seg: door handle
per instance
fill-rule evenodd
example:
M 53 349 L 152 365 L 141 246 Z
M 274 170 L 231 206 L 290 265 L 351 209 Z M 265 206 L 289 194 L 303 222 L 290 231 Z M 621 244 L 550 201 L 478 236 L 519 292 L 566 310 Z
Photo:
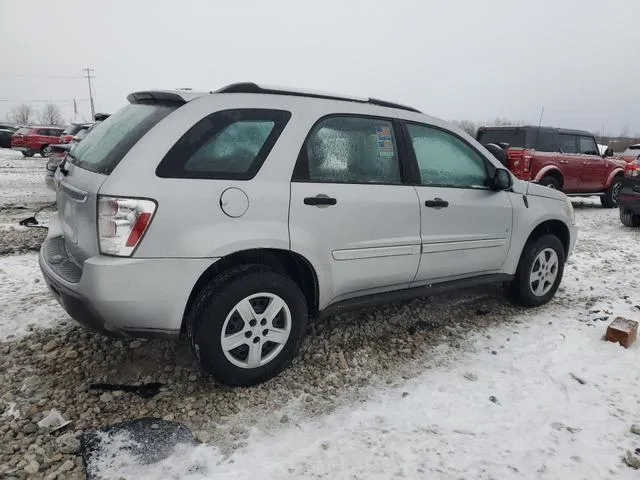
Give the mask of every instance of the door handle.
M 314 197 L 308 197 L 304 198 L 304 204 L 312 206 L 329 206 L 336 205 L 337 201 L 336 199 L 323 194 L 320 194 Z
M 444 200 L 440 198 L 436 198 L 432 200 L 426 200 L 425 202 L 425 206 L 427 207 L 439 209 L 440 208 L 445 208 L 449 206 L 449 202 Z

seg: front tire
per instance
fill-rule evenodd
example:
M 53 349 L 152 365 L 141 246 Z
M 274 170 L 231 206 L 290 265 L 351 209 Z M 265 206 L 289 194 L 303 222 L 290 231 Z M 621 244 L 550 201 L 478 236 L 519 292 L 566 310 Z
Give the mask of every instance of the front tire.
M 566 256 L 562 242 L 556 236 L 548 234 L 537 239 L 528 241 L 523 251 L 519 262 L 514 280 L 506 286 L 506 293 L 510 300 L 519 305 L 530 307 L 543 305 L 551 300 L 557 291 L 563 276 L 564 266 Z
M 600 197 L 602 206 L 605 208 L 614 208 L 618 207 L 619 203 L 619 196 L 622 189 L 622 177 L 615 177 L 607 190 L 604 195 Z
M 250 267 L 225 276 L 211 283 L 202 290 L 197 297 L 188 319 L 187 332 L 193 350 L 203 369 L 227 386 L 249 386 L 261 383 L 275 376 L 288 366 L 296 354 L 306 332 L 308 313 L 305 297 L 296 283 L 286 275 L 260 267 Z
M 32 150 L 25 150 L 27 151 L 22 151 L 23 156 L 28 157 L 33 157 L 34 153 Z
M 636 227 L 640 226 L 640 216 L 634 214 L 633 212 L 620 208 L 619 213 L 621 222 L 624 226 L 629 227 Z

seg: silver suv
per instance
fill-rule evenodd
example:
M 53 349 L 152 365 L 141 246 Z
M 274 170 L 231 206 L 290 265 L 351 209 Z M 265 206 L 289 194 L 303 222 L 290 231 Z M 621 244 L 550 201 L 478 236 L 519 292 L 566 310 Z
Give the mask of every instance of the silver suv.
M 96 127 L 73 148 L 55 175 L 59 223 L 52 224 L 40 254 L 40 265 L 47 283 L 68 314 L 82 324 L 106 334 L 136 337 L 186 336 L 204 369 L 229 386 L 257 384 L 279 373 L 295 356 L 310 319 L 350 308 L 426 295 L 456 287 L 503 282 L 510 299 L 526 307 L 544 304 L 555 295 L 576 236 L 572 206 L 563 193 L 515 179 L 488 150 L 462 131 L 414 109 L 375 99 L 353 98 L 269 88 L 243 82 L 213 92 L 151 91 L 130 94 L 129 104 Z

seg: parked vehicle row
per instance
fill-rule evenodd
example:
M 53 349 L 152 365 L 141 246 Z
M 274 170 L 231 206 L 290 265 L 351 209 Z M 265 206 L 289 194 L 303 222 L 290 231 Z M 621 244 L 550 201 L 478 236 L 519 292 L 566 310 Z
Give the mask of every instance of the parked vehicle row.
M 577 236 L 572 205 L 561 191 L 519 181 L 479 142 L 449 124 L 408 107 L 380 100 L 265 88 L 247 83 L 231 85 L 212 93 L 185 91 L 147 91 L 130 94 L 128 105 L 92 129 L 81 142 L 71 146 L 63 166 L 55 172 L 58 212 L 40 252 L 40 265 L 48 287 L 68 313 L 81 324 L 106 334 L 136 337 L 187 337 L 203 368 L 228 385 L 253 385 L 279 374 L 295 356 L 310 321 L 316 317 L 366 305 L 427 295 L 453 288 L 496 282 L 504 284 L 509 299 L 523 306 L 543 305 L 555 295 Z
M 51 151 L 46 165 L 45 182 L 50 189 L 55 190 L 54 177 L 55 172 L 58 167 L 64 160 L 72 145 L 81 141 L 88 132 L 102 121 L 109 117 L 109 114 L 97 113 L 94 117 L 95 121 L 91 123 L 77 124 L 72 128 L 67 129 L 61 138 L 61 143 L 51 146 Z M 65 138 L 65 135 L 69 135 L 73 133 L 70 139 Z
M 617 208 L 626 162 L 619 158 L 612 157 L 613 150 L 606 148 L 602 154 L 593 135 L 586 131 L 530 126 L 516 126 L 514 127 L 480 127 L 476 139 L 483 144 L 492 143 L 502 145 L 506 150 L 507 162 L 506 167 L 518 178 L 527 181 L 534 181 L 544 186 L 562 191 L 569 195 L 600 196 L 603 207 Z
M 48 126 L 32 126 L 19 128 L 13 135 L 11 142 L 11 148 L 22 152 L 25 157 L 31 157 L 38 152 L 43 158 L 49 155 L 51 150 L 50 146 L 60 143 L 60 137 L 64 129 L 60 127 Z

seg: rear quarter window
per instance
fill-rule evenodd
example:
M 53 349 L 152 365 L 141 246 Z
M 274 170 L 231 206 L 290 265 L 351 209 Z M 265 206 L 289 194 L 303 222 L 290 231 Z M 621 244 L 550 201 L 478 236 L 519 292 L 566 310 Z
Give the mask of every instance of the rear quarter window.
M 499 129 L 481 129 L 478 133 L 477 140 L 484 145 L 491 143 L 497 144 L 506 143 L 512 148 L 527 148 L 527 139 L 526 130 L 519 128 L 501 128 Z
M 82 141 L 73 146 L 68 155 L 69 161 L 81 168 L 98 173 L 110 174 L 117 165 L 132 147 L 155 125 L 177 108 L 177 104 L 129 104 L 89 131 Z
M 156 171 L 157 176 L 165 178 L 188 178 L 248 180 L 255 176 L 271 151 L 291 116 L 290 112 L 278 110 L 256 109 L 234 109 L 214 113 L 197 122 L 177 141 L 160 163 Z

